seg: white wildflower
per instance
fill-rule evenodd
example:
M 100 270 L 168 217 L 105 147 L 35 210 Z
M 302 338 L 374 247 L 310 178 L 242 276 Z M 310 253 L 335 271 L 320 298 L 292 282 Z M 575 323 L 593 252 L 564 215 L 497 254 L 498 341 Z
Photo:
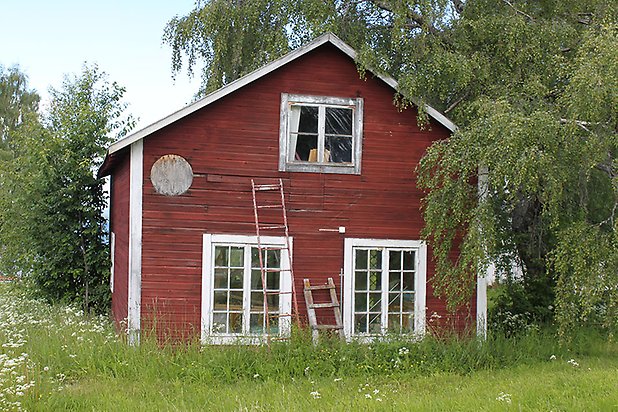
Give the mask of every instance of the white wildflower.
M 507 393 L 503 392 L 500 392 L 497 397 L 496 400 L 502 402 L 506 402 L 507 404 L 511 404 L 512 400 L 511 399 L 511 395 Z
M 310 391 L 310 395 L 314 398 L 312 399 L 319 399 L 321 398 L 321 394 L 317 391 L 313 391 L 311 393 Z

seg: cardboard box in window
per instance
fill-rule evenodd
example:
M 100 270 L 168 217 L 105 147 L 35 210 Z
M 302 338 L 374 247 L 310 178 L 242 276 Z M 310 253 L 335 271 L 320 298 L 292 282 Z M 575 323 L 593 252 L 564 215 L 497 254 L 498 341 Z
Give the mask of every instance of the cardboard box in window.
M 311 162 L 317 162 L 318 160 L 318 153 L 317 149 L 311 149 L 309 155 L 308 161 Z M 329 162 L 330 160 L 330 151 L 326 150 L 324 152 L 325 162 Z

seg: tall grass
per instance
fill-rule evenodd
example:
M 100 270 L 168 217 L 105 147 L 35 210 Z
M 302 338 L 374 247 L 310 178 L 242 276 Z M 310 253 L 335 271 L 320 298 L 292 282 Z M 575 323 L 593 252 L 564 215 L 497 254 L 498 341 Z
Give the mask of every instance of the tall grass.
M 478 372 L 492 373 L 511 368 L 550 364 L 554 358 L 566 365 L 569 360 L 583 358 L 618 358 L 618 345 L 595 331 L 584 331 L 567 344 L 560 344 L 551 330 L 534 331 L 526 335 L 508 339 L 500 336 L 490 336 L 485 342 L 455 337 L 438 339 L 429 337 L 420 342 L 393 337 L 373 344 L 344 343 L 337 339 L 323 339 L 317 347 L 313 345 L 309 333 L 297 329 L 288 342 L 277 342 L 269 346 L 201 346 L 195 342 L 184 345 L 162 345 L 146 334 L 138 347 L 130 346 L 115 334 L 111 323 L 105 317 L 90 317 L 75 308 L 48 305 L 41 301 L 29 298 L 12 285 L 0 284 L 0 339 L 3 343 L 0 352 L 0 410 L 67 410 L 108 409 L 101 404 L 108 396 L 110 409 L 119 402 L 116 392 L 120 391 L 131 400 L 133 407 L 152 402 L 147 393 L 154 392 L 161 403 L 156 403 L 161 410 L 203 410 L 192 404 L 178 406 L 187 398 L 206 405 L 217 400 L 205 395 L 204 388 L 217 388 L 218 393 L 228 393 L 227 403 L 215 404 L 226 410 L 249 405 L 238 395 L 244 392 L 249 396 L 260 396 L 284 389 L 282 396 L 287 396 L 284 388 L 297 387 L 304 391 L 304 401 L 321 397 L 326 390 L 334 389 L 333 396 L 338 392 L 334 385 L 354 386 L 354 393 L 378 397 L 368 382 L 412 382 L 419 379 L 436 379 L 441 376 L 470 376 Z M 329 389 L 316 389 L 330 381 Z M 265 399 L 249 397 L 259 403 Z M 97 388 L 93 394 L 85 388 Z

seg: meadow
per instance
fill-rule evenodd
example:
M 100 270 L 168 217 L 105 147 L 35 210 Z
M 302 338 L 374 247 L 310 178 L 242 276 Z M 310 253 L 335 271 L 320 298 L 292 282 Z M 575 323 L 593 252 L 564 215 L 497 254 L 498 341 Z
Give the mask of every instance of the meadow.
M 290 342 L 274 343 L 270 348 L 262 346 L 203 347 L 196 343 L 183 346 L 162 346 L 145 336 L 139 346 L 129 346 L 115 331 L 107 316 L 87 316 L 75 307 L 48 304 L 30 297 L 13 284 L 2 283 L 0 291 L 0 411 L 208 411 L 447 411 L 553 411 L 618 410 L 618 344 L 615 339 L 593 330 L 583 330 L 567 342 L 560 342 L 551 330 L 531 330 L 523 336 L 509 338 L 491 336 L 483 343 L 469 339 L 426 339 L 420 342 L 393 339 L 369 345 L 345 344 L 336 340 L 325 340 L 315 348 L 306 333 L 296 332 Z

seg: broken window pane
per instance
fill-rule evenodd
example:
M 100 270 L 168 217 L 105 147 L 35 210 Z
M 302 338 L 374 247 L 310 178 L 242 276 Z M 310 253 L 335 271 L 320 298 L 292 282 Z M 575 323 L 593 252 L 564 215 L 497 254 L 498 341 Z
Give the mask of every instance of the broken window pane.
M 288 145 L 287 162 L 300 162 L 340 164 L 348 164 L 352 165 L 355 161 L 353 153 L 356 138 L 361 138 L 354 136 L 354 126 L 355 108 L 351 106 L 338 106 L 325 103 L 296 102 L 288 106 L 287 118 L 288 128 Z
M 352 136 L 326 136 L 325 149 L 325 161 L 332 163 L 352 163 Z
M 326 135 L 343 135 L 352 136 L 352 125 L 353 111 L 349 108 L 336 108 L 326 107 Z

